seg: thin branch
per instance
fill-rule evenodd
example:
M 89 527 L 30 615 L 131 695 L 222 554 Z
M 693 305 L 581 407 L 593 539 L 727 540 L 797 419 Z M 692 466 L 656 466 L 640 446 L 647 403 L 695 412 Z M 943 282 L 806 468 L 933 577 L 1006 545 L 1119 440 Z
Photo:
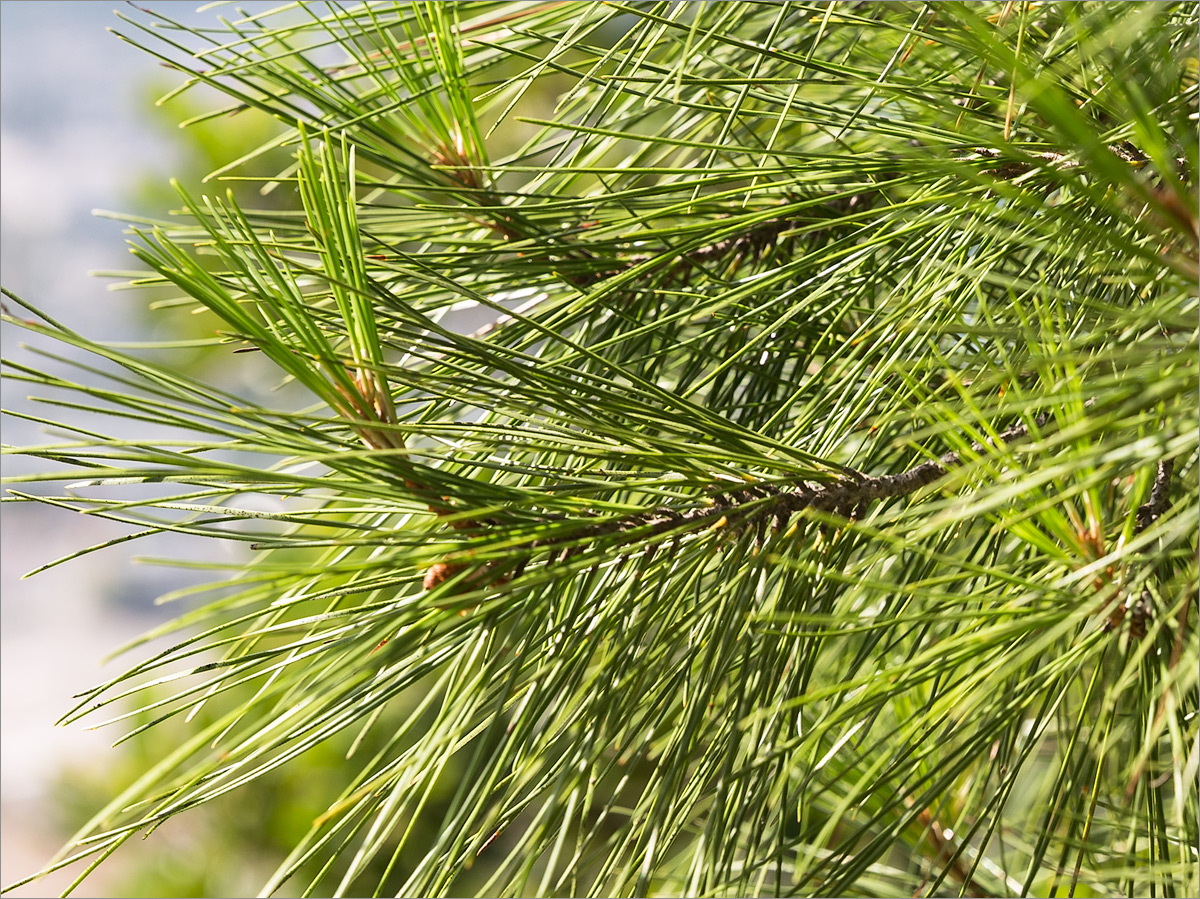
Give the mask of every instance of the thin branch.
M 869 502 L 908 495 L 940 479 L 964 461 L 958 453 L 949 452 L 934 460 L 930 460 L 896 475 L 869 476 L 847 468 L 848 474 L 829 484 L 803 484 L 786 491 L 766 482 L 710 496 L 705 505 L 681 509 L 667 505 L 574 529 L 568 536 L 531 542 L 530 552 L 565 547 L 563 558 L 576 553 L 588 539 L 621 534 L 648 541 L 651 546 L 668 533 L 689 530 L 689 525 L 720 526 L 741 530 L 754 525 L 761 533 L 769 523 L 779 531 L 794 515 L 807 509 L 840 515 L 848 519 L 860 518 Z M 439 563 L 428 570 L 424 584 L 427 590 L 473 566 L 460 559 Z M 985 444 L 972 443 L 972 452 L 984 455 L 990 446 L 1008 444 L 1028 437 L 1029 425 L 1021 424 L 1010 427 Z M 498 571 L 503 563 L 495 560 L 482 566 L 464 580 L 465 587 L 478 586 L 492 572 Z M 519 575 L 528 559 L 528 555 L 509 576 L 490 582 L 494 585 Z M 1050 420 L 1048 412 L 1034 419 L 1040 429 Z M 547 516 L 545 520 L 565 520 L 565 516 Z
M 772 499 L 758 507 L 754 516 L 788 517 L 806 509 L 842 514 L 846 517 L 853 517 L 872 501 L 908 495 L 946 475 L 950 470 L 963 464 L 961 457 L 956 452 L 948 452 L 937 459 L 928 461 L 895 475 L 868 476 L 849 468 L 849 475 L 827 485 L 805 485 L 786 491 L 765 484 L 726 493 L 713 498 L 711 507 L 681 513 L 665 507 L 635 516 L 664 530 L 684 521 L 735 511 L 743 504 L 760 499 L 765 494 Z M 1008 429 L 998 435 L 998 443 L 1005 444 L 1028 437 L 1029 425 L 1019 424 Z M 620 519 L 606 526 L 615 530 L 626 529 L 629 519 Z M 972 451 L 983 455 L 994 441 L 987 444 L 972 443 Z M 1044 413 L 1036 419 L 1038 427 L 1044 426 L 1050 417 Z
M 1135 533 L 1140 533 L 1151 525 L 1166 512 L 1170 505 L 1169 498 L 1170 481 L 1173 471 L 1173 460 L 1163 460 L 1158 463 L 1156 475 L 1149 500 L 1137 509 Z
M 995 168 L 984 170 L 989 174 L 1002 179 L 1014 178 L 1034 170 L 1039 165 L 1033 161 L 1021 160 L 1009 160 Z M 1045 152 L 1030 154 L 1030 158 L 1038 160 L 1050 167 L 1061 170 L 1080 168 L 1083 163 L 1076 157 L 1068 154 Z M 1148 161 L 1147 157 L 1128 140 L 1119 144 L 1110 145 L 1109 150 L 1118 158 L 1136 168 L 1142 168 Z M 1000 159 L 1005 154 L 994 148 L 975 148 L 973 152 L 978 156 L 989 159 Z M 1174 160 L 1182 172 L 1187 166 L 1186 157 L 1180 157 Z
M 1148 528 L 1170 508 L 1169 496 L 1170 482 L 1173 472 L 1173 460 L 1163 460 L 1158 463 L 1150 498 L 1136 512 L 1135 534 L 1139 534 Z M 1144 586 L 1138 598 L 1132 603 L 1127 599 L 1114 609 L 1104 626 L 1104 632 L 1111 632 L 1120 626 L 1128 615 L 1130 620 L 1129 631 L 1133 640 L 1140 640 L 1146 635 L 1146 624 L 1153 616 L 1153 596 L 1148 586 Z

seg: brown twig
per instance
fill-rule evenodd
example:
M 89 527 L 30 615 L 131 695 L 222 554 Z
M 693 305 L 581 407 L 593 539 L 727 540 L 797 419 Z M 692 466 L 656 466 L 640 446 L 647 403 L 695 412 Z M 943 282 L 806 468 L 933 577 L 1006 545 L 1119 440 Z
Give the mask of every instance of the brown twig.
M 929 809 L 923 809 L 918 816 L 918 820 L 925 826 L 929 841 L 933 845 L 935 853 L 931 861 L 932 865 L 940 864 L 944 858 L 949 862 L 949 870 L 963 887 L 965 894 L 974 897 L 983 897 L 990 894 L 972 875 L 971 870 L 963 860 L 963 851 L 950 830 L 944 829 Z
M 1169 495 L 1170 483 L 1173 472 L 1173 459 L 1158 462 L 1154 482 L 1149 499 L 1137 509 L 1134 533 L 1139 535 L 1161 517 L 1170 507 Z M 1128 615 L 1130 620 L 1129 633 L 1134 640 L 1145 638 L 1147 621 L 1153 616 L 1153 597 L 1148 586 L 1144 586 L 1136 601 L 1132 603 L 1126 600 L 1113 610 L 1104 626 L 1104 632 L 1110 632 L 1118 628 Z
M 1026 160 L 1012 160 L 997 168 L 984 170 L 991 174 L 1005 173 L 1005 176 L 1012 176 L 1032 171 L 1039 163 L 1062 169 L 1079 168 L 1082 164 L 1080 160 L 1068 154 L 1049 152 L 1027 154 Z M 1136 167 L 1144 166 L 1148 158 L 1135 146 L 1127 141 L 1119 144 L 1111 145 L 1107 148 L 1120 159 Z M 991 159 L 999 159 L 1004 154 L 995 148 L 977 148 L 972 152 L 981 157 Z M 1182 158 L 1175 161 L 1181 166 L 1186 164 L 1186 159 Z
M 711 495 L 705 505 L 682 508 L 669 505 L 571 529 L 568 536 L 532 542 L 528 553 L 562 550 L 564 558 L 578 551 L 584 541 L 623 533 L 645 541 L 651 547 L 664 540 L 669 532 L 677 534 L 705 526 L 737 531 L 752 527 L 762 534 L 768 524 L 780 531 L 795 514 L 810 509 L 851 519 L 860 518 L 867 506 L 874 501 L 908 495 L 936 481 L 964 463 L 959 453 L 949 452 L 935 460 L 931 460 L 895 475 L 869 476 L 847 468 L 843 476 L 828 484 L 806 483 L 786 490 L 765 482 Z M 473 566 L 469 561 L 454 558 L 431 568 L 425 580 L 428 589 Z M 1000 433 L 995 441 L 971 444 L 973 453 L 985 454 L 991 445 L 1012 443 L 1028 436 L 1030 426 L 1019 424 Z M 485 565 L 464 581 L 468 587 L 478 586 L 491 566 Z M 1036 418 L 1039 429 L 1050 419 L 1047 413 Z M 526 556 L 509 578 L 517 576 L 523 570 Z M 566 517 L 546 516 L 546 520 L 562 520 Z
M 1166 512 L 1170 505 L 1169 498 L 1170 481 L 1173 471 L 1173 460 L 1163 460 L 1158 463 L 1155 479 L 1149 500 L 1138 508 L 1136 515 L 1135 533 L 1140 533 L 1151 525 Z

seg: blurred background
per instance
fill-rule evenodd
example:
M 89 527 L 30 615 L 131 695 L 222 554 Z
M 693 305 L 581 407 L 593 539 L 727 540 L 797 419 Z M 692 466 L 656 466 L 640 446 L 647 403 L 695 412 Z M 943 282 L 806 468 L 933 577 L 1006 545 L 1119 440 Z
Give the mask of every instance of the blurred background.
M 132 268 L 121 223 L 95 216 L 94 209 L 162 215 L 176 203 L 169 176 L 196 185 L 218 155 L 261 141 L 266 122 L 228 120 L 211 128 L 180 132 L 181 106 L 156 108 L 153 101 L 179 79 L 154 59 L 105 29 L 122 25 L 113 10 L 138 14 L 126 4 L 55 0 L 3 0 L 0 17 L 0 283 L 69 327 L 98 340 L 148 340 L 162 324 L 153 322 L 144 292 L 110 292 L 112 280 L 90 276 L 90 271 Z M 135 561 L 138 556 L 180 557 L 190 545 L 167 536 L 115 545 L 22 580 L 25 573 L 79 549 L 121 536 L 131 530 L 123 525 L 33 503 L 6 503 L 0 516 L 0 614 L 2 618 L 2 723 L 0 868 L 5 885 L 42 867 L 82 823 L 137 774 L 146 747 L 136 743 L 110 748 L 126 727 L 86 730 L 86 723 L 55 727 L 56 720 L 71 708 L 73 695 L 117 673 L 145 652 L 105 661 L 111 651 L 180 611 L 179 605 L 157 606 L 155 597 L 209 576 Z M 239 879 L 249 891 L 262 871 L 225 872 L 215 879 L 208 853 L 163 851 L 213 844 L 200 819 L 119 853 L 86 882 L 79 895 L 237 895 Z M 34 356 L 29 335 L 4 325 L 1 336 L 5 358 L 68 373 L 68 366 Z M 56 411 L 30 399 L 31 386 L 7 377 L 0 386 L 5 408 L 53 418 Z M 8 416 L 2 438 L 8 446 L 48 443 L 60 438 L 43 426 Z M 78 874 L 78 869 L 17 889 L 13 897 L 58 894 Z M 197 4 L 174 2 L 164 6 L 174 18 L 190 23 L 211 22 L 221 11 L 199 12 Z M 4 475 L 18 475 L 45 467 L 35 460 L 5 456 Z M 205 540 L 202 550 L 216 556 L 233 551 Z M 238 5 L 253 12 L 277 5 L 255 1 Z M 30 492 L 46 492 L 47 485 L 31 485 Z

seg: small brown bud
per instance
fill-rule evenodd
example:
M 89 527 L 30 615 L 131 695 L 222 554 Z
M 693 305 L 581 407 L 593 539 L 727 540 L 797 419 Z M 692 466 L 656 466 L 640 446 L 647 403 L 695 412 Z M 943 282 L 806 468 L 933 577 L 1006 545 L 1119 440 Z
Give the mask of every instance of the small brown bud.
M 424 590 L 432 590 L 443 582 L 453 577 L 464 569 L 465 565 L 458 563 L 439 562 L 430 567 L 426 573 L 423 583 Z

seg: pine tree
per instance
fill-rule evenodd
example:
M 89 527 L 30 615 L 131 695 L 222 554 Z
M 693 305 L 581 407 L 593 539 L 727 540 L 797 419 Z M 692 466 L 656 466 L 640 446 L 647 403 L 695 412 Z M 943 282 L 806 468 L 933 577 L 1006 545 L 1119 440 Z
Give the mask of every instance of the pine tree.
M 170 285 L 183 309 L 204 311 L 216 353 L 289 386 L 273 404 L 194 379 L 159 354 L 101 346 L 6 291 L 5 321 L 98 356 L 74 381 L 18 358 L 6 375 L 58 390 L 57 440 L 20 451 L 54 464 L 8 493 L 129 523 L 141 534 L 172 531 L 245 543 L 248 563 L 175 624 L 176 644 L 83 696 L 66 721 L 107 709 L 136 729 L 198 713 L 191 736 L 100 812 L 52 867 L 105 858 L 130 838 L 334 741 L 347 758 L 329 777 L 328 809 L 264 887 L 264 894 L 711 896 L 802 895 L 1197 895 L 1198 876 L 1197 537 L 1197 6 L 1193 3 L 503 3 L 305 4 L 190 32 L 160 10 L 123 20 L 121 34 L 182 73 L 181 89 L 216 88 L 213 116 L 256 111 L 279 120 L 292 167 L 263 172 L 254 153 L 213 174 L 208 194 L 180 185 L 182 212 L 161 222 L 130 221 L 139 285 Z M 145 439 L 117 439 L 71 421 L 80 405 L 145 425 Z M 251 207 L 218 190 L 223 177 L 289 196 L 293 210 Z

